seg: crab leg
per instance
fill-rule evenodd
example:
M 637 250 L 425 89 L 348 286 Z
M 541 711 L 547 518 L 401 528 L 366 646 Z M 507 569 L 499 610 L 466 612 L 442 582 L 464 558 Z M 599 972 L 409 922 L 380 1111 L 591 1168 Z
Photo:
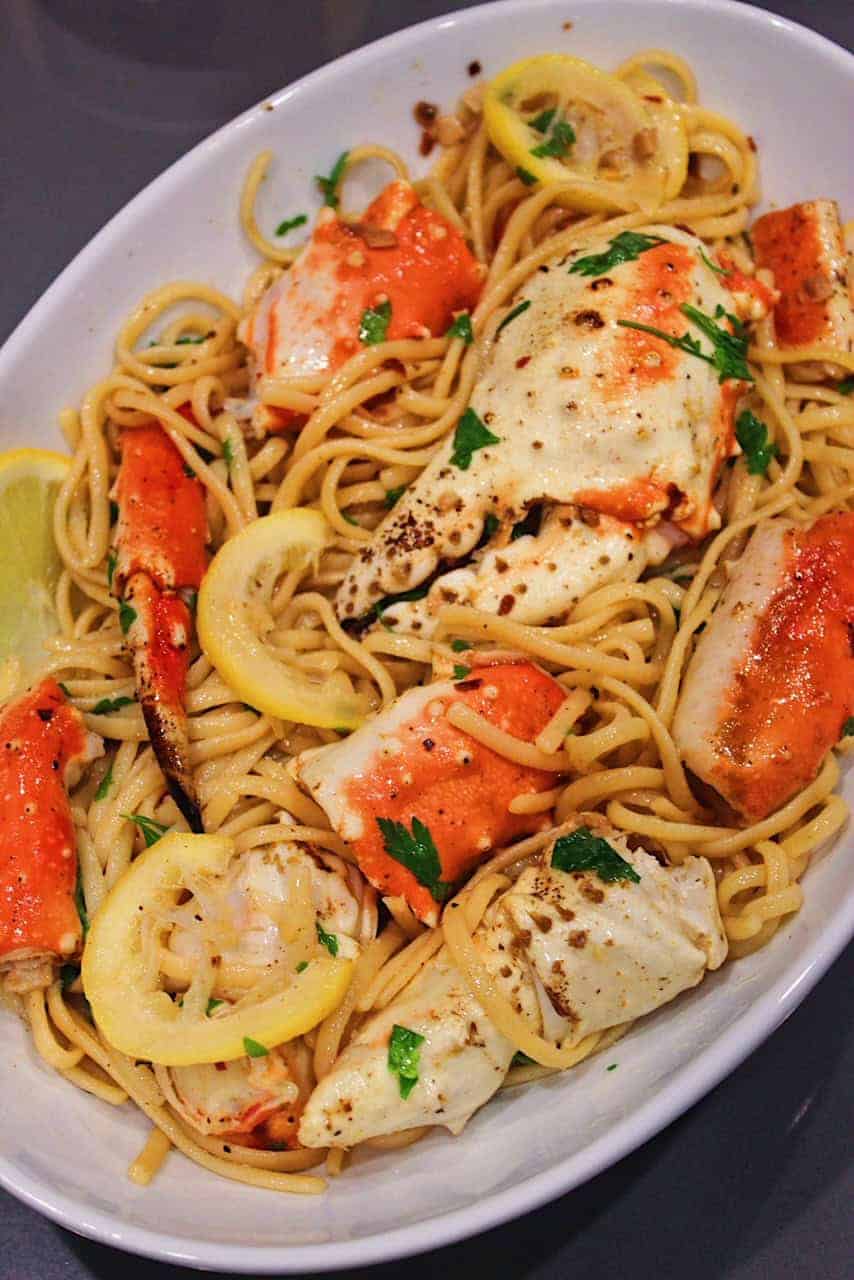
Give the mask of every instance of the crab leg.
M 484 274 L 457 228 L 438 213 L 422 205 L 410 184 L 396 180 L 382 191 L 357 222 L 344 221 L 329 207 L 323 209 L 308 245 L 292 267 L 268 291 L 241 325 L 239 335 L 250 351 L 254 391 L 265 375 L 293 379 L 334 370 L 371 341 L 444 336 L 456 311 L 473 307 L 480 293 Z M 254 408 L 252 423 L 258 432 L 286 430 L 303 420 L 296 413 L 262 404 Z M 363 317 L 377 307 L 382 330 L 363 337 Z
M 688 767 L 747 823 L 761 820 L 784 804 L 815 777 L 828 750 L 841 738 L 847 718 L 854 712 L 854 579 L 854 513 L 826 515 L 806 530 L 785 519 L 775 519 L 758 528 L 736 566 L 713 617 L 700 638 L 685 677 L 673 726 L 675 741 Z
M 547 789 L 556 775 L 508 760 L 453 725 L 445 715 L 454 704 L 465 704 L 500 729 L 531 743 L 562 704 L 566 692 L 552 677 L 526 661 L 475 668 L 461 682 L 441 681 L 407 691 L 387 710 L 341 742 L 302 754 L 293 765 L 297 778 L 326 812 L 334 829 L 353 845 L 363 875 L 384 894 L 403 896 L 417 916 L 432 926 L 438 920 L 439 902 L 493 847 L 539 827 L 544 815 L 513 814 L 508 807 L 515 797 Z
M 66 961 L 79 952 L 82 940 L 82 927 L 75 901 L 77 870 L 76 844 L 67 787 L 75 782 L 81 766 L 102 753 L 100 739 L 86 732 L 80 712 L 68 703 L 56 680 L 46 679 L 0 712 L 0 797 L 4 809 L 0 839 L 0 970 L 8 970 L 6 988 L 19 992 L 49 984 L 55 963 Z
M 206 528 L 203 485 L 186 470 L 182 457 L 158 424 L 152 424 L 123 432 L 121 465 L 116 490 L 119 507 L 116 564 L 112 587 L 121 602 L 120 620 L 133 663 L 138 695 L 154 750 L 172 796 L 193 831 L 204 830 L 190 767 L 187 718 L 184 701 L 192 624 L 191 612 L 184 596 L 197 592 L 206 566 L 205 542 Z

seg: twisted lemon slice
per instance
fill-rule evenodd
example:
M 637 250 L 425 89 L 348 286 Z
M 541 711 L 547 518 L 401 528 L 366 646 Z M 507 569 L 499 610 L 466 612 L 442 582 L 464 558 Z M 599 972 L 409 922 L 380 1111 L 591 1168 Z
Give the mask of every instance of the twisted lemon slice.
M 203 878 L 223 874 L 233 853 L 233 842 L 227 837 L 169 833 L 138 857 L 112 889 L 92 922 L 82 961 L 83 986 L 98 1027 L 110 1044 L 128 1056 L 171 1067 L 225 1061 L 261 1053 L 312 1029 L 342 1001 L 350 980 L 353 962 L 319 952 L 301 972 L 293 972 L 284 988 L 255 1001 L 247 997 L 226 1013 L 221 1006 L 215 1018 L 192 1012 L 159 985 L 150 924 L 157 914 L 167 912 L 177 893 Z
M 303 568 L 317 560 L 328 541 L 329 527 L 319 511 L 297 508 L 260 517 L 223 545 L 207 570 L 199 593 L 197 627 L 201 646 L 222 677 L 242 700 L 259 710 L 285 720 L 334 729 L 354 729 L 366 715 L 363 700 L 342 685 L 340 673 L 325 680 L 315 679 L 280 660 L 264 642 L 261 633 L 275 579 L 283 572 Z
M 500 73 L 488 86 L 484 104 L 484 117 L 491 141 L 526 183 L 562 184 L 561 204 L 588 212 L 641 209 L 649 212 L 680 190 L 687 167 L 687 139 L 681 117 L 673 104 L 649 103 L 626 82 L 580 59 L 562 54 L 547 54 L 521 60 Z

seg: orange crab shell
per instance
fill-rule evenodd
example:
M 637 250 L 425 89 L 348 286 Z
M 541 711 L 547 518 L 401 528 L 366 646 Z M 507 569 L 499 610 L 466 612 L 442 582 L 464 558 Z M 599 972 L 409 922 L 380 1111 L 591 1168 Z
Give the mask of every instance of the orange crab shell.
M 399 735 L 405 745 L 397 755 L 380 754 L 356 774 L 346 787 L 348 807 L 364 816 L 364 835 L 352 842 L 361 871 L 372 884 L 385 895 L 402 895 L 420 920 L 435 925 L 439 907 L 429 890 L 404 866 L 387 853 L 377 816 L 403 823 L 409 830 L 415 817 L 427 826 L 439 853 L 443 882 L 449 885 L 459 882 L 495 847 L 542 826 L 545 815 L 511 814 L 509 804 L 515 797 L 548 789 L 553 783 L 555 774 L 517 764 L 478 742 L 451 724 L 444 715 L 427 715 L 402 726 Z M 522 661 L 474 668 L 469 677 L 453 686 L 452 698 L 440 697 L 446 709 L 454 700 L 465 703 L 491 723 L 528 743 L 534 740 L 565 700 L 565 690 L 550 676 L 533 664 Z
M 75 903 L 77 864 L 75 833 L 64 779 L 67 768 L 86 756 L 87 736 L 81 713 L 68 702 L 56 681 L 49 677 L 0 712 L 0 797 L 4 814 L 0 834 L 0 962 L 42 953 L 66 959 L 80 950 L 83 929 Z

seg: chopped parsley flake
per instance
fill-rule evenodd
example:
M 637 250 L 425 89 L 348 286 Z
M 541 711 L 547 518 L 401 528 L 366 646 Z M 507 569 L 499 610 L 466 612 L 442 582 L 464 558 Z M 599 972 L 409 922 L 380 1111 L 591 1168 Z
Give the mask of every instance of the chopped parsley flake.
M 843 395 L 850 395 L 854 390 L 854 375 L 851 375 L 838 383 L 835 389 L 839 393 Z
M 301 213 L 292 218 L 283 220 L 277 227 L 275 231 L 275 236 L 280 237 L 285 235 L 292 230 L 307 223 L 308 219 L 306 214 Z
M 384 500 L 384 504 L 387 509 L 392 509 L 403 495 L 407 488 L 406 484 L 392 488 L 386 491 Z
M 676 336 L 657 328 L 636 322 L 624 320 L 616 321 L 619 326 L 649 333 L 661 339 L 673 348 L 681 350 L 698 358 L 713 366 L 718 373 L 720 384 L 731 378 L 753 382 L 753 377 L 747 364 L 747 339 L 740 324 L 734 324 L 735 333 L 731 333 L 716 324 L 714 319 L 705 315 L 689 304 L 683 304 L 680 309 L 685 316 L 694 322 L 711 341 L 713 348 L 711 353 L 703 352 L 699 339 L 691 337 L 688 333 Z M 722 308 L 715 315 L 725 315 Z
M 553 126 L 549 135 L 544 142 L 531 149 L 531 155 L 540 158 L 551 158 L 562 159 L 568 154 L 576 139 L 575 131 L 570 123 L 564 120 L 558 120 Z
M 765 475 L 772 459 L 778 456 L 779 450 L 775 443 L 769 442 L 767 426 L 750 411 L 746 410 L 739 415 L 736 425 L 736 438 L 743 451 L 746 460 L 748 472 L 754 475 Z
M 113 765 L 112 761 L 101 781 L 95 793 L 95 797 L 96 801 L 102 801 L 107 797 L 113 780 Z
M 185 335 L 180 337 L 176 341 L 176 345 L 196 345 L 200 344 L 206 340 L 204 335 Z
M 227 468 L 230 473 L 234 458 L 233 444 L 230 438 L 223 439 L 222 448 L 222 455 L 226 463 Z
M 488 542 L 498 530 L 500 526 L 500 522 L 497 516 L 493 513 L 488 513 L 484 520 L 483 531 L 483 538 Z
M 436 901 L 442 902 L 452 893 L 452 885 L 442 880 L 442 869 L 439 854 L 428 827 L 417 818 L 413 816 L 410 833 L 403 823 L 381 817 L 377 821 L 387 854 L 412 873 L 418 882 L 428 890 Z
M 214 1011 L 224 1003 L 222 1000 L 214 998 L 210 998 L 206 1008 L 206 1016 L 210 1016 Z
M 103 698 L 96 703 L 93 709 L 93 714 L 109 714 L 118 710 L 125 706 L 133 704 L 135 699 L 128 696 L 120 696 L 113 699 L 107 698 Z
M 398 1077 L 400 1094 L 404 1100 L 408 1099 L 419 1079 L 420 1047 L 424 1042 L 424 1036 L 400 1025 L 394 1024 L 389 1042 L 388 1055 L 388 1069 Z
M 425 597 L 429 589 L 428 585 L 424 584 L 404 592 L 384 597 L 374 606 L 374 612 L 377 619 L 389 630 L 388 626 L 383 619 L 383 614 L 389 608 L 397 604 L 416 601 Z
M 842 729 L 842 737 L 854 736 L 854 716 L 847 718 L 843 724 Z
M 474 336 L 472 328 L 470 315 L 466 312 L 462 312 L 455 319 L 447 331 L 446 336 L 454 338 L 461 338 L 467 346 L 474 342 Z
M 76 907 L 82 928 L 83 938 L 85 939 L 88 934 L 90 927 L 90 921 L 88 915 L 80 870 L 78 865 L 78 867 L 74 898 Z
M 168 826 L 144 815 L 138 814 L 124 813 L 120 816 L 135 824 L 142 832 L 146 849 L 150 848 L 160 840 L 169 830 Z
M 605 1069 L 609 1072 L 613 1071 L 617 1068 L 618 1064 L 616 1063 L 612 1063 Z
M 453 670 L 453 677 L 454 681 L 461 681 L 466 679 L 471 673 L 471 668 L 461 664 L 455 664 Z
M 126 635 L 130 627 L 137 617 L 137 613 L 126 601 L 121 601 L 119 608 L 119 619 L 122 632 Z
M 522 167 L 517 167 L 516 171 L 516 175 L 525 185 L 530 186 L 535 185 L 539 179 L 529 171 Z
M 117 556 L 115 550 L 110 550 L 107 557 L 107 574 L 108 586 L 112 587 L 113 578 L 117 562 Z
M 525 300 L 512 309 L 504 318 L 499 325 L 496 331 L 496 338 L 506 326 L 531 306 L 530 300 Z
M 296 965 L 296 971 L 298 974 L 304 972 L 308 968 L 309 962 L 308 960 L 303 960 Z
M 58 682 L 58 686 L 62 691 L 66 698 L 70 698 L 71 694 L 69 689 L 67 685 L 62 682 Z
M 60 969 L 61 990 L 65 991 L 73 984 L 80 975 L 80 969 L 78 965 L 70 964 L 65 964 Z
M 623 263 L 634 261 L 643 253 L 652 249 L 665 242 L 662 238 L 625 230 L 612 239 L 607 250 L 601 253 L 578 258 L 569 269 L 569 274 L 578 274 L 588 277 L 601 276 Z
M 474 410 L 469 406 L 460 419 L 454 433 L 453 450 L 450 460 L 451 464 L 463 470 L 468 470 L 475 452 L 491 444 L 498 444 L 501 440 L 487 428 Z
M 109 505 L 110 515 L 110 523 L 113 524 L 117 521 L 119 514 L 119 509 L 118 505 L 115 501 L 111 500 Z
M 462 639 L 454 639 L 451 643 L 451 647 L 454 652 L 459 653 L 464 652 L 471 649 L 472 647 L 471 643 Z
M 529 122 L 530 127 L 542 134 L 546 134 L 551 126 L 556 114 L 556 108 L 551 108 L 543 111 Z
M 391 302 L 387 300 L 372 308 L 366 309 L 362 316 L 359 329 L 359 339 L 365 345 L 375 345 L 386 341 L 388 327 L 391 317 Z
M 537 1065 L 534 1060 L 522 1051 L 516 1051 L 511 1062 L 511 1067 L 516 1067 L 532 1065 Z
M 249 1057 L 254 1058 L 266 1056 L 269 1054 L 269 1049 L 259 1042 L 249 1037 L 243 1037 L 243 1045 L 246 1053 Z
M 639 883 L 640 877 L 631 864 L 621 857 L 608 841 L 595 835 L 589 828 L 581 826 L 569 835 L 559 837 L 554 846 L 551 859 L 551 867 L 564 872 L 581 871 L 594 871 L 604 882 L 628 881 Z
M 720 277 L 725 277 L 731 275 L 730 271 L 714 263 L 701 248 L 698 251 L 700 257 L 707 267 L 714 273 Z
M 339 941 L 337 935 L 325 931 L 320 921 L 316 919 L 316 927 L 317 937 L 320 944 L 326 948 L 333 957 L 338 956 L 339 946 Z
M 184 463 L 183 470 L 183 474 L 188 478 L 192 479 L 196 478 L 196 473 L 188 464 Z
M 317 175 L 315 179 L 324 198 L 324 203 L 333 208 L 337 208 L 339 203 L 338 188 L 344 174 L 349 154 L 347 150 L 340 154 L 328 176 Z

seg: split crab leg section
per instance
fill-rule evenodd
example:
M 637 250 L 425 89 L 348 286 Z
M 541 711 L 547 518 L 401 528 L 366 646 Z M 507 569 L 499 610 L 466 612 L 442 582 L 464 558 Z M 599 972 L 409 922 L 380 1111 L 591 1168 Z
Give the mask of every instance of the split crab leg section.
M 204 487 L 187 469 L 178 451 L 158 423 L 123 430 L 121 446 L 122 458 L 115 492 L 119 509 L 113 590 L 120 601 L 119 619 L 133 663 L 137 692 L 153 748 L 170 791 L 191 830 L 201 833 L 203 825 L 191 767 L 185 697 L 193 623 L 191 607 L 206 567 L 206 524 Z
M 825 515 L 808 529 L 785 519 L 774 519 L 758 527 L 736 566 L 708 626 L 701 635 L 686 672 L 673 725 L 674 738 L 687 767 L 745 823 L 758 822 L 781 807 L 815 777 L 828 750 L 842 737 L 846 721 L 854 712 L 854 576 L 854 513 Z
M 500 1088 L 516 1050 L 509 1025 L 476 997 L 475 990 L 486 1000 L 487 988 L 536 1039 L 527 1049 L 551 1059 L 546 1065 L 572 1065 L 572 1051 L 590 1035 L 609 1032 L 649 1013 L 697 984 L 726 958 L 727 945 L 720 918 L 713 871 L 707 859 L 689 856 L 679 867 L 665 868 L 642 848 L 629 849 L 626 840 L 598 815 L 580 816 L 525 866 L 513 884 L 492 901 L 470 939 L 480 977 L 458 967 L 451 942 L 437 954 L 386 1008 L 371 1018 L 359 1031 L 309 1099 L 299 1127 L 299 1139 L 307 1147 L 349 1147 L 367 1139 L 423 1125 L 443 1126 L 458 1134 L 476 1110 Z M 406 1058 L 397 1055 L 403 1038 Z
M 736 452 L 734 421 L 737 404 L 750 379 L 746 336 L 732 312 L 733 299 L 695 236 L 673 228 L 651 226 L 628 237 L 598 241 L 543 264 L 512 299 L 485 360 L 468 408 L 446 441 L 359 552 L 337 591 L 336 611 L 344 623 L 365 624 L 378 600 L 426 587 L 426 601 L 416 615 L 423 636 L 445 603 L 471 604 L 534 625 L 565 619 L 582 594 L 611 582 L 637 579 L 648 564 L 662 561 L 676 543 L 698 542 L 721 524 L 713 499 L 722 463 Z M 406 610 L 396 610 L 397 621 L 405 629 Z
M 461 682 L 441 681 L 406 691 L 391 707 L 339 743 L 303 753 L 292 765 L 297 779 L 325 811 L 334 830 L 353 847 L 362 873 L 383 895 L 402 897 L 417 916 L 430 926 L 437 923 L 441 904 L 493 847 L 542 827 L 545 815 L 511 813 L 513 799 L 550 788 L 556 775 L 512 760 L 457 727 L 447 715 L 456 706 L 468 708 L 496 728 L 526 743 L 532 743 L 562 704 L 566 693 L 558 682 L 531 663 L 522 661 L 475 667 Z
M 0 971 L 8 990 L 20 993 L 50 984 L 56 965 L 78 956 L 82 945 L 82 927 L 75 896 L 78 872 L 76 841 L 67 789 L 78 781 L 82 767 L 102 753 L 101 739 L 85 730 L 82 714 L 67 701 L 56 680 L 47 679 L 0 711 L 0 795 L 4 809 L 0 834 Z
M 444 336 L 456 311 L 472 309 L 480 294 L 484 273 L 457 227 L 440 214 L 422 204 L 410 183 L 398 180 L 385 187 L 357 222 L 343 220 L 331 207 L 322 209 L 310 241 L 291 268 L 271 287 L 239 327 L 239 338 L 248 346 L 255 394 L 264 376 L 293 379 L 333 372 L 363 347 L 377 341 Z M 258 433 L 288 429 L 304 420 L 296 413 L 257 403 L 252 411 L 252 423 Z

